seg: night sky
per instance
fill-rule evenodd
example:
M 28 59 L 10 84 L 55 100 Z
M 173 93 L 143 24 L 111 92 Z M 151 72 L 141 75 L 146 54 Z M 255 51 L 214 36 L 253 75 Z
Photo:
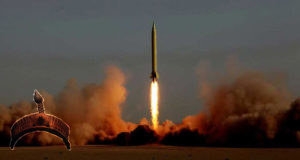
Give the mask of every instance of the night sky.
M 148 102 L 151 66 L 151 27 L 154 19 L 157 29 L 158 53 L 158 68 L 160 88 L 160 122 L 168 119 L 178 122 L 187 115 L 197 113 L 202 109 L 203 104 L 199 98 L 197 68 L 204 62 L 210 64 L 212 72 L 221 74 L 226 71 L 225 67 L 229 59 L 236 59 L 240 65 L 245 68 L 267 72 L 280 72 L 286 77 L 288 88 L 294 97 L 300 96 L 300 18 L 300 0 L 221 0 L 217 1 L 207 0 L 199 0 L 185 1 L 175 0 L 135 1 L 89 0 L 82 1 L 76 0 L 0 0 L 0 103 L 8 105 L 21 100 L 31 101 L 33 89 L 43 90 L 55 95 L 61 90 L 69 79 L 75 78 L 81 86 L 88 83 L 100 83 L 104 76 L 105 67 L 112 64 L 118 66 L 125 74 L 127 78 L 126 88 L 129 93 L 122 113 L 125 120 L 136 122 L 141 118 L 149 115 Z

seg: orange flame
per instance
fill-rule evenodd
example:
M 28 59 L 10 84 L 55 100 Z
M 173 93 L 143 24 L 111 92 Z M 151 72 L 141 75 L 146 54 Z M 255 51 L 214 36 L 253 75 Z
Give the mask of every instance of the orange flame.
M 155 131 L 158 127 L 159 122 L 158 119 L 159 112 L 158 109 L 158 84 L 157 80 L 154 79 L 151 83 L 151 112 L 152 124 Z

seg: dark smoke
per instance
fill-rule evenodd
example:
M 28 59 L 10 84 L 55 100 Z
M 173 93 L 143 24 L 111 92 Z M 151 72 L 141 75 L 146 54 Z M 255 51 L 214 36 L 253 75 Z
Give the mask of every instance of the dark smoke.
M 300 146 L 300 103 L 300 99 L 297 99 L 292 103 L 291 108 L 282 115 L 282 118 L 280 122 L 276 136 L 277 145 L 290 146 Z
M 119 134 L 118 135 L 115 139 L 115 143 L 119 145 L 138 145 L 149 144 L 157 142 L 159 137 L 158 136 L 155 132 L 155 131 L 151 129 L 148 125 L 139 125 L 139 126 L 129 133 L 130 132 L 123 132 Z
M 162 144 L 171 145 L 189 146 L 197 146 L 204 145 L 205 143 L 205 136 L 197 131 L 198 130 L 192 130 L 189 128 L 183 128 L 177 131 L 167 133 L 161 141 Z

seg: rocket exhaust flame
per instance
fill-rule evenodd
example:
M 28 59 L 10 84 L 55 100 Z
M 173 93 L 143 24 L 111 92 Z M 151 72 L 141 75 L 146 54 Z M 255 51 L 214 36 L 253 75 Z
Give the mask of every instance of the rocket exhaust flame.
M 156 79 L 154 79 L 151 83 L 151 115 L 153 128 L 155 131 L 158 127 L 159 122 L 158 119 L 159 112 L 158 109 L 158 83 Z

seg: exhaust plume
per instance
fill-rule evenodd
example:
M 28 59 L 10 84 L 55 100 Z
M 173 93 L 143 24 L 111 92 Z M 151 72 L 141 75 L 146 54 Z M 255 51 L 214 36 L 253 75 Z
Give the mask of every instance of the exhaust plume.
M 296 139 L 299 137 L 299 128 L 295 127 L 292 129 L 288 124 L 292 125 L 300 124 L 297 120 L 291 120 L 288 115 L 291 114 L 291 110 L 297 110 L 295 106 L 300 106 L 296 100 L 290 108 L 292 100 L 291 96 L 286 88 L 281 75 L 274 74 L 270 75 L 257 72 L 239 72 L 234 74 L 230 73 L 212 84 L 212 80 L 207 80 L 207 72 L 201 68 L 200 72 L 200 96 L 204 105 L 204 109 L 199 114 L 188 116 L 182 120 L 182 124 L 177 125 L 177 129 L 172 132 L 167 133 L 164 137 L 162 143 L 167 144 L 174 144 L 181 145 L 187 143 L 191 145 L 238 146 L 270 146 L 279 145 L 284 136 L 283 132 Z M 286 133 L 287 131 L 293 129 L 293 133 Z M 292 114 L 298 115 L 297 111 Z M 296 144 L 300 145 L 298 140 Z M 293 144 L 289 142 L 287 145 Z
M 198 71 L 199 77 L 199 93 L 201 101 L 204 107 L 199 107 L 199 113 L 195 115 L 187 115 L 180 124 L 176 124 L 169 120 L 157 125 L 156 129 L 146 118 L 142 118 L 139 124 L 124 121 L 121 116 L 122 109 L 122 105 L 126 99 L 125 76 L 117 67 L 111 66 L 106 69 L 106 76 L 100 84 L 89 84 L 83 87 L 79 87 L 74 79 L 70 80 L 62 91 L 56 96 L 52 96 L 45 92 L 41 92 L 45 100 L 45 105 L 47 108 L 47 112 L 52 113 L 62 118 L 70 125 L 71 131 L 70 137 L 71 143 L 75 145 L 98 144 L 139 145 L 151 143 L 158 143 L 172 145 L 210 146 L 263 147 L 276 146 L 280 147 L 289 146 L 300 146 L 300 99 L 293 102 L 292 97 L 286 88 L 282 74 L 268 74 L 255 71 L 243 71 L 235 69 L 234 65 L 229 65 L 228 73 L 220 77 L 212 79 L 210 74 L 215 72 L 206 71 L 210 65 L 204 64 Z M 35 111 L 35 105 L 31 102 L 19 102 L 8 106 L 0 105 L 0 140 L 1 145 L 8 146 L 9 135 L 10 127 L 14 121 L 24 115 Z M 62 142 L 56 137 L 43 132 L 30 134 L 20 140 L 19 145 L 48 145 L 59 144 Z

